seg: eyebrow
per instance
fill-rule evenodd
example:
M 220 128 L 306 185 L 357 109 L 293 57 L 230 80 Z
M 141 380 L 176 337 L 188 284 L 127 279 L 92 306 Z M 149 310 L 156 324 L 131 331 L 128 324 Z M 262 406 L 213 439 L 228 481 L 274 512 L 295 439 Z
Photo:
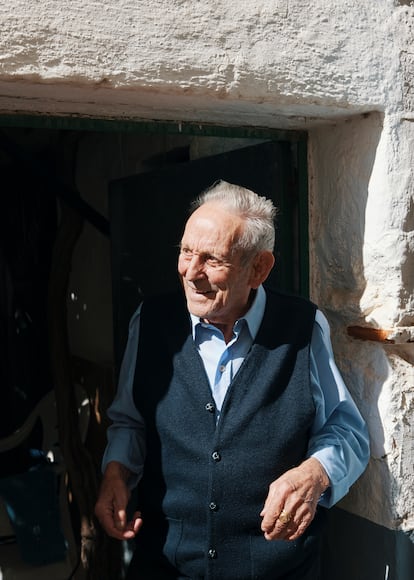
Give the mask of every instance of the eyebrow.
M 195 251 L 190 248 L 188 244 L 179 243 L 178 248 L 181 250 L 186 250 L 192 253 L 195 253 L 203 257 L 208 258 L 212 258 L 224 263 L 229 263 L 230 265 L 233 256 L 229 256 L 220 254 L 212 253 L 213 252 L 207 250 Z

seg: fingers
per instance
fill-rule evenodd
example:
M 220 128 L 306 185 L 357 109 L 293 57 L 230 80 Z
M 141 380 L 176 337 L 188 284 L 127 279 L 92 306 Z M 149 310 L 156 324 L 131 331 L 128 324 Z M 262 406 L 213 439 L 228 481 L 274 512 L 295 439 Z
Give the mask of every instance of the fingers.
M 302 535 L 313 519 L 315 511 L 303 506 L 289 508 L 287 503 L 285 507 L 279 514 L 275 514 L 273 527 L 269 526 L 265 529 L 262 528 L 266 540 L 287 540 L 291 541 L 296 539 Z
M 132 518 L 127 527 L 134 535 L 134 536 L 138 533 L 141 528 L 143 524 L 143 520 L 142 516 L 140 512 L 135 512 Z
M 307 504 L 298 505 L 296 501 L 294 503 L 286 502 L 284 508 L 275 510 L 269 507 L 269 511 L 262 512 L 263 519 L 261 528 L 264 533 L 265 539 L 270 540 L 280 539 L 289 540 L 294 540 L 301 536 L 313 519 L 316 511 L 316 506 L 312 507 Z
M 107 534 L 119 540 L 125 540 L 133 538 L 138 532 L 142 525 L 142 518 L 140 512 L 136 512 L 128 522 L 127 510 L 130 494 L 124 476 L 124 472 L 118 466 L 113 464 L 105 474 L 102 482 L 98 500 L 95 507 L 95 514 Z
M 112 517 L 115 528 L 121 532 L 123 532 L 125 529 L 127 525 L 127 517 L 126 510 L 121 508 L 117 508 L 116 505 L 113 511 L 112 516 Z
M 289 521 L 291 518 L 291 514 L 294 513 L 296 507 L 292 501 L 292 495 L 295 491 L 295 487 L 291 483 L 289 479 L 281 477 L 269 486 L 269 492 L 262 511 L 260 515 L 263 519 L 261 524 L 261 528 L 267 539 L 274 539 L 275 529 L 279 535 L 286 528 L 287 522 L 279 518 L 283 510 L 289 515 Z
M 267 540 L 273 540 L 280 539 L 292 541 L 301 536 L 312 521 L 315 515 L 318 499 L 329 483 L 329 479 L 323 479 L 324 473 L 323 469 L 315 459 L 305 461 L 302 465 L 287 472 L 272 483 L 261 514 L 262 520 L 261 528 Z
M 113 499 L 101 495 L 95 507 L 95 514 L 101 525 L 109 536 L 119 539 L 124 539 L 123 536 L 126 526 L 126 516 L 122 514 L 122 510 L 118 510 L 114 509 L 114 504 Z
M 141 528 L 143 524 L 142 516 L 140 512 L 135 512 L 130 521 L 127 521 L 125 515 L 125 521 L 122 528 L 117 527 L 117 535 L 112 537 L 116 537 L 119 539 L 126 540 L 134 538 Z
M 143 521 L 142 516 L 140 512 L 135 512 L 130 521 L 127 520 L 127 515 L 125 509 L 115 509 L 109 504 L 101 504 L 98 502 L 95 509 L 95 513 L 101 525 L 109 536 L 121 540 L 133 539 L 142 527 Z

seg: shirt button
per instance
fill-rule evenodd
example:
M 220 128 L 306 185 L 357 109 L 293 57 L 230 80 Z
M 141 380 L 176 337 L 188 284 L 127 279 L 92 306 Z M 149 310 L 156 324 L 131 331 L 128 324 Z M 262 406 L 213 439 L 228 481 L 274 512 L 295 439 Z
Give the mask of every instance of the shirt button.
M 205 405 L 205 410 L 206 410 L 211 413 L 213 413 L 215 410 L 215 405 L 212 403 L 210 402 Z
M 215 549 L 211 548 L 210 548 L 208 552 L 208 557 L 211 559 L 216 559 L 217 557 L 217 553 Z
M 226 369 L 226 366 L 224 365 L 220 365 L 219 367 L 219 371 L 220 373 L 224 373 Z
M 214 502 L 210 502 L 209 507 L 211 511 L 217 511 L 218 507 L 216 503 Z
M 221 457 L 220 453 L 216 451 L 212 453 L 212 459 L 217 462 L 220 461 Z

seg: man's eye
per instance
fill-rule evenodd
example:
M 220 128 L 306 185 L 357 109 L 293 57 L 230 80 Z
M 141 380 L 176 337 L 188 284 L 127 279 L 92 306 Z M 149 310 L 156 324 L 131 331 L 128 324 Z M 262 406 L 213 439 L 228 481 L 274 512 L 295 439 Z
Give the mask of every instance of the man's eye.
M 215 266 L 222 264 L 222 261 L 219 259 L 213 256 L 207 256 L 205 261 L 210 265 Z
M 180 251 L 181 255 L 185 258 L 191 259 L 193 254 L 192 251 L 187 248 L 181 248 Z

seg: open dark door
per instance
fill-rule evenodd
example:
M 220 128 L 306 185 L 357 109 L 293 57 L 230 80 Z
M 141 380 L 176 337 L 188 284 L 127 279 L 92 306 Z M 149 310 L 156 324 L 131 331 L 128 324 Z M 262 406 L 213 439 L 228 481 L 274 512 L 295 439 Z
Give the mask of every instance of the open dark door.
M 244 186 L 264 196 L 271 198 L 279 209 L 276 226 L 276 265 L 268 281 L 271 286 L 290 292 L 298 292 L 295 282 L 298 278 L 299 259 L 296 240 L 297 234 L 297 195 L 293 186 L 293 173 L 290 144 L 286 142 L 266 142 L 215 156 L 207 157 L 114 181 L 110 186 L 110 210 L 115 348 L 115 358 L 118 367 L 125 344 L 129 319 L 144 296 L 167 292 L 178 287 L 179 283 L 176 269 L 179 243 L 191 200 L 217 180 L 221 179 Z

